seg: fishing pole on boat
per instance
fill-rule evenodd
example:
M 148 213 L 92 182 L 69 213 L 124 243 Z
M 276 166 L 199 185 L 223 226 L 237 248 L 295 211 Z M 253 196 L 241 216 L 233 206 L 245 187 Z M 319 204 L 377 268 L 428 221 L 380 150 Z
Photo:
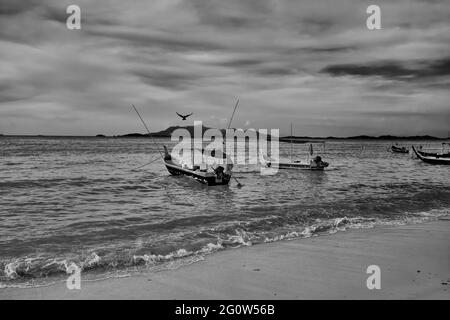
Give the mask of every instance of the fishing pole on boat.
M 238 98 L 232 114 L 229 122 L 228 125 L 227 129 L 229 129 L 231 125 L 236 109 L 239 103 L 239 99 Z M 243 183 L 242 185 L 237 178 L 233 176 L 232 177 L 237 183 L 237 187 L 239 188 L 243 187 Z
M 227 128 L 228 129 L 230 128 L 234 115 L 237 107 L 239 103 L 239 99 L 238 99 L 235 106 L 231 117 Z
M 290 160 L 292 163 L 292 148 L 293 132 L 293 125 L 291 121 L 291 123 L 290 130 L 291 128 L 290 137 Z
M 148 133 L 152 140 L 152 141 L 157 148 L 158 151 L 162 159 L 164 159 L 164 156 L 163 156 L 161 151 L 155 141 L 153 136 L 147 126 L 140 114 L 134 105 L 132 105 L 133 108 L 137 114 L 141 121 Z

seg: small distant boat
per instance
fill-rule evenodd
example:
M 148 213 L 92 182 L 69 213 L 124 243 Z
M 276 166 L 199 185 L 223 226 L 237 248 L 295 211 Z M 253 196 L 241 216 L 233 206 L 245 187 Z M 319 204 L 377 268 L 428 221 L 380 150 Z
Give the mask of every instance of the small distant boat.
M 406 148 L 405 147 L 391 146 L 391 148 L 392 152 L 397 153 L 405 153 L 403 154 L 409 153 L 409 150 Z
M 213 166 L 208 166 L 211 170 L 209 172 L 208 167 L 202 169 L 197 165 L 193 165 L 189 166 L 178 161 L 173 161 L 175 160 L 168 151 L 166 146 L 164 146 L 164 153 L 165 151 L 164 162 L 166 167 L 170 174 L 175 175 L 182 175 L 187 176 L 193 178 L 198 181 L 209 186 L 228 185 L 232 176 L 232 172 L 233 164 L 226 164 L 225 168 L 219 164 L 215 169 Z M 226 155 L 223 155 L 225 160 Z
M 422 160 L 422 161 L 427 163 L 434 164 L 450 165 L 450 158 L 446 157 L 434 156 L 424 156 L 419 153 L 415 148 L 413 145 L 412 148 L 417 157 Z

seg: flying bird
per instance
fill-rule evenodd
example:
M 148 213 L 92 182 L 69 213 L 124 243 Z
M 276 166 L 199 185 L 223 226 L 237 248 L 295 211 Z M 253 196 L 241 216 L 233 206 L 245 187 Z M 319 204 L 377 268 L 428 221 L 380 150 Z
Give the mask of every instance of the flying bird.
M 181 117 L 183 121 L 187 119 L 186 118 L 192 115 L 194 113 L 191 113 L 187 115 L 182 115 L 177 112 L 176 112 L 178 116 L 180 116 Z

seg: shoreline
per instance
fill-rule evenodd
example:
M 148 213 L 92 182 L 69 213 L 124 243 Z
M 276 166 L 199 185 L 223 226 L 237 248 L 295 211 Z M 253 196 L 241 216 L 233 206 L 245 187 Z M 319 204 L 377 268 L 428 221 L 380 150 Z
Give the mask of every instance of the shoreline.
M 279 241 L 217 252 L 207 256 L 201 261 L 175 269 L 156 272 L 143 272 L 130 277 L 116 278 L 94 281 L 82 281 L 80 290 L 68 290 L 64 281 L 49 286 L 26 288 L 0 288 L 0 299 L 450 299 L 450 217 L 442 217 L 435 221 L 397 226 L 385 226 L 368 229 L 354 229 L 333 234 L 314 237 Z M 368 265 L 378 265 L 381 270 L 381 289 L 368 290 L 365 282 L 369 276 L 366 272 Z

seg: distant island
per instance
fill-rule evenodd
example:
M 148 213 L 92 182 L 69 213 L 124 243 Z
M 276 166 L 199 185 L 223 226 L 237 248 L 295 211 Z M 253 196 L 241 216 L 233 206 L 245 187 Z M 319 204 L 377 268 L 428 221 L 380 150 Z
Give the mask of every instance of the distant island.
M 445 138 L 441 138 L 428 135 L 404 136 L 384 135 L 377 136 L 359 135 L 358 136 L 342 137 L 329 136 L 325 137 L 303 136 L 284 136 L 278 138 L 280 142 L 304 143 L 313 142 L 318 142 L 328 140 L 365 140 L 394 141 L 417 141 L 421 140 L 432 141 L 441 141 L 450 140 L 450 137 Z M 120 135 L 115 135 L 109 136 L 102 134 L 95 135 L 96 138 L 147 138 L 151 137 L 160 138 L 170 138 L 175 130 L 180 129 L 186 129 L 192 137 L 194 134 L 194 126 L 171 126 L 166 129 L 149 134 L 141 133 L 131 133 Z M 0 134 L 0 137 L 48 137 L 46 138 L 53 137 L 57 138 L 68 137 L 88 138 L 93 136 L 75 136 L 59 135 L 61 136 L 53 135 L 16 135 Z M 204 134 L 211 127 L 202 126 L 202 134 Z M 226 129 L 219 129 L 224 136 L 226 132 Z M 271 136 L 267 134 L 267 139 L 270 140 Z M 257 134 L 259 136 L 258 131 Z
M 129 138 L 141 138 L 150 137 L 165 138 L 169 138 L 171 137 L 173 132 L 178 129 L 183 129 L 187 130 L 190 134 L 192 137 L 194 134 L 194 126 L 173 126 L 161 131 L 152 133 L 151 134 L 130 133 L 128 134 L 115 136 L 115 137 L 120 138 L 124 137 Z M 207 130 L 212 129 L 217 129 L 215 128 L 209 128 L 211 127 L 202 126 L 202 136 Z M 225 135 L 226 131 L 226 129 L 219 129 L 222 133 L 222 135 Z
M 279 141 L 285 142 L 289 142 L 292 140 L 293 143 L 304 143 L 309 141 L 322 140 L 379 140 L 384 141 L 397 140 L 402 141 L 409 140 L 407 141 L 416 140 L 434 140 L 438 141 L 441 140 L 449 140 L 449 138 L 441 138 L 428 135 L 416 136 L 403 136 L 383 135 L 379 136 L 357 135 L 359 136 L 341 137 L 336 137 L 332 136 L 324 137 L 295 136 L 288 136 L 280 137 Z
M 283 136 L 279 138 L 279 141 L 284 142 L 289 142 L 292 140 L 293 143 L 305 143 L 310 141 L 325 140 L 447 140 L 450 138 L 441 138 L 428 135 L 412 136 L 403 136 L 385 135 L 377 136 L 361 135 L 356 136 L 344 137 L 336 137 L 332 136 L 324 137 L 302 136 Z M 167 129 L 149 134 L 136 133 L 132 133 L 121 135 L 117 135 L 113 137 L 118 138 L 146 138 L 150 137 L 163 138 L 170 138 L 173 132 L 178 129 L 186 129 L 192 136 L 194 133 L 194 126 L 171 126 L 167 128 Z M 202 126 L 202 135 L 207 130 L 212 128 Z M 219 129 L 225 136 L 226 129 Z M 270 139 L 270 135 L 268 135 L 268 139 Z

